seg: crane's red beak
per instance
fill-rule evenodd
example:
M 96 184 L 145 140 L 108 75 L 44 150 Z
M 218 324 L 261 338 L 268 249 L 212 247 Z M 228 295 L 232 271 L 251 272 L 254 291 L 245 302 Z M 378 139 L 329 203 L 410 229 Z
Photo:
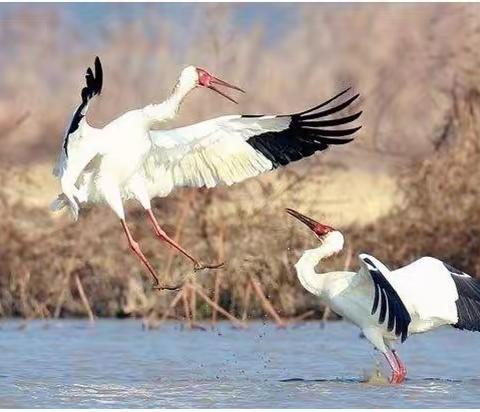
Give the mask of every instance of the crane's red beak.
M 292 209 L 286 208 L 286 212 L 297 219 L 303 223 L 308 227 L 318 236 L 323 236 L 330 232 L 334 231 L 335 229 L 329 226 L 320 223 L 296 211 Z
M 198 75 L 199 79 L 198 81 L 200 86 L 206 87 L 216 92 L 234 103 L 238 102 L 214 86 L 217 85 L 225 87 L 245 93 L 246 92 L 242 89 L 229 83 L 218 78 L 212 75 L 205 70 L 200 68 L 197 68 Z

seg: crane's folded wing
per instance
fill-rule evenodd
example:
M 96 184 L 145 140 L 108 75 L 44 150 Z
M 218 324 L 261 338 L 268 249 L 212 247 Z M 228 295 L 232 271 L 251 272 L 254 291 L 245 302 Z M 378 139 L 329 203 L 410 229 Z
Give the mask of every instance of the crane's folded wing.
M 383 324 L 387 319 L 387 331 L 394 331 L 395 335 L 401 338 L 402 342 L 406 340 L 408 336 L 408 327 L 411 321 L 410 313 L 399 295 L 388 279 L 389 270 L 374 258 L 365 254 L 360 254 L 360 259 L 361 269 L 358 275 L 360 280 L 371 281 L 374 292 L 371 314 L 374 315 L 378 313 L 378 323 Z

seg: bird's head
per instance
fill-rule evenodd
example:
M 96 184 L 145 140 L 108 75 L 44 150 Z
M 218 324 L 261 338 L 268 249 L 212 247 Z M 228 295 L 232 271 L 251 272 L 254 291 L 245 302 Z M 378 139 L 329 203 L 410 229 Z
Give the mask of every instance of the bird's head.
M 322 224 L 292 209 L 286 208 L 287 213 L 294 217 L 306 225 L 309 229 L 313 231 L 318 240 L 319 240 L 323 243 L 327 241 L 335 245 L 335 248 L 339 250 L 343 249 L 344 240 L 343 236 L 341 232 L 327 225 Z
M 216 92 L 231 101 L 237 103 L 235 100 L 217 88 L 216 86 L 220 86 L 228 88 L 239 91 L 245 94 L 245 91 L 240 88 L 218 78 L 209 73 L 207 70 L 193 66 L 187 66 L 182 72 L 180 79 L 191 84 L 191 87 L 205 87 L 215 91 Z

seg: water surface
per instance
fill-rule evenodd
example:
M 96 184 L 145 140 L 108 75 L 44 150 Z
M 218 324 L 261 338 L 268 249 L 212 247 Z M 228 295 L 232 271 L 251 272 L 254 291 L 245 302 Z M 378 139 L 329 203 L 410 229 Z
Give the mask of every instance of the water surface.
M 412 408 L 421 407 L 478 407 L 480 403 L 480 366 L 478 359 L 480 335 L 448 328 L 410 338 L 399 349 L 409 371 L 409 378 L 405 384 L 397 386 L 364 382 L 366 377 L 374 375 L 377 368 L 386 374 L 388 368 L 366 340 L 359 338 L 359 330 L 345 322 L 329 322 L 323 330 L 317 322 L 306 322 L 296 327 L 282 330 L 270 324 L 254 321 L 247 330 L 233 329 L 229 323 L 222 323 L 217 330 L 200 331 L 183 329 L 179 324 L 172 323 L 153 331 L 143 331 L 139 320 L 99 320 L 93 328 L 83 321 L 35 321 L 22 328 L 20 322 L 12 321 L 2 322 L 0 332 L 0 407 L 42 407 L 49 408 L 72 407 L 126 407 L 135 408 L 166 407 L 239 407 L 363 408 L 380 407 Z

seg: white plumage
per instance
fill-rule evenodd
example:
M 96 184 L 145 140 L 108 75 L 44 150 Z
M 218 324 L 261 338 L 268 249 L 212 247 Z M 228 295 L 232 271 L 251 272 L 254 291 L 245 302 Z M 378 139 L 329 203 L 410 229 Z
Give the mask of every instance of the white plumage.
M 458 316 L 456 302 L 459 296 L 451 274 L 442 261 L 432 257 L 423 257 L 405 266 L 392 271 L 382 270 L 383 275 L 397 292 L 412 318 L 409 328 L 409 333 L 416 333 L 423 332 L 438 326 L 454 324 L 458 323 Z M 377 266 L 378 260 L 370 256 Z M 359 255 L 362 260 L 368 255 Z
M 363 253 L 359 255 L 360 267 L 358 272 L 341 271 L 320 274 L 315 272 L 315 266 L 321 261 L 343 250 L 344 238 L 340 232 L 330 227 L 317 222 L 291 209 L 287 209 L 288 213 L 307 225 L 322 243 L 320 247 L 305 252 L 295 266 L 299 280 L 303 287 L 317 296 L 336 313 L 360 327 L 366 338 L 380 351 L 384 354 L 392 369 L 391 383 L 401 383 L 406 378 L 406 369 L 394 348 L 395 342 L 399 339 L 403 342 L 412 334 L 425 332 L 444 325 L 450 325 L 460 329 L 480 331 L 480 282 L 436 258 L 423 257 L 406 266 L 392 271 L 374 257 Z
M 175 187 L 189 186 L 194 187 L 214 187 L 220 184 L 231 185 L 273 169 L 273 163 L 246 141 L 251 137 L 268 131 L 285 130 L 288 126 L 288 118 L 282 118 L 270 121 L 276 117 L 268 116 L 256 118 L 244 118 L 239 115 L 231 115 L 204 121 L 193 125 L 171 130 L 151 131 L 150 135 L 154 144 L 150 154 L 145 163 L 147 171 L 147 178 L 152 188 L 152 195 L 166 195 Z M 170 181 L 168 193 L 157 187 L 158 182 Z M 163 176 L 155 172 L 160 166 L 161 173 L 169 172 Z
M 97 56 L 94 71 L 89 68 L 86 75 L 86 86 L 82 91 L 82 102 L 75 113 L 65 137 L 54 173 L 60 180 L 62 192 L 52 204 L 52 210 L 59 210 L 67 206 L 76 220 L 82 203 L 107 203 L 120 219 L 131 248 L 147 267 L 158 286 L 158 276 L 132 237 L 126 224 L 123 202 L 128 199 L 135 199 L 144 207 L 158 237 L 175 247 L 192 261 L 196 269 L 220 267 L 202 265 L 162 230 L 151 210 L 150 199 L 157 196 L 166 196 L 176 187 L 213 187 L 219 184 L 230 185 L 326 149 L 330 144 L 337 145 L 347 143 L 354 139 L 346 137 L 356 132 L 360 127 L 341 129 L 336 127 L 352 123 L 362 112 L 339 118 L 335 116 L 355 100 L 358 94 L 330 108 L 325 107 L 348 91 L 348 89 L 331 99 L 309 110 L 291 115 L 233 115 L 220 117 L 184 127 L 167 130 L 154 130 L 175 116 L 184 98 L 198 86 L 210 88 L 230 100 L 235 101 L 218 89 L 216 85 L 242 90 L 211 75 L 206 70 L 190 66 L 183 69 L 171 95 L 163 102 L 127 112 L 100 129 L 90 127 L 85 118 L 91 100 L 102 91 L 103 69 Z

